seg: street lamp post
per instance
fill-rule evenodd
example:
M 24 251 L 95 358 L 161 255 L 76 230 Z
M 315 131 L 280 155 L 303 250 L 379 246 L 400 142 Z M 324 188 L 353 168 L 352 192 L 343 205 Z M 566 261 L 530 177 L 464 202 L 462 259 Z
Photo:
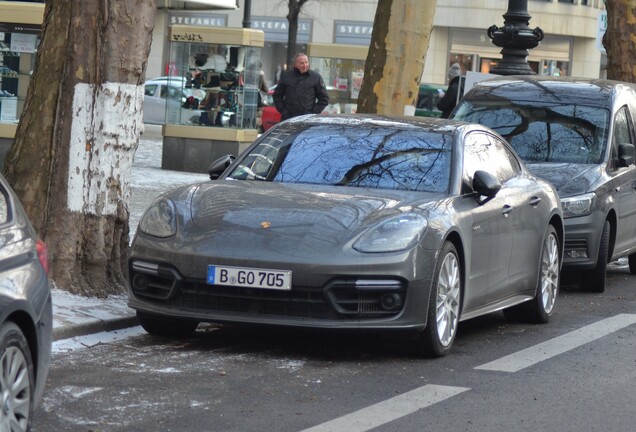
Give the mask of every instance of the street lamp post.
M 502 59 L 498 61 L 496 66 L 490 70 L 490 73 L 501 75 L 531 75 L 536 74 L 530 67 L 527 61 L 528 49 L 535 48 L 544 36 L 543 31 L 538 27 L 532 30 L 528 26 L 531 17 L 528 13 L 527 8 L 527 0 L 509 0 L 508 5 L 508 9 L 504 15 L 504 27 L 500 28 L 494 25 L 487 29 L 487 33 L 493 44 L 501 48 Z
M 243 28 L 251 28 L 251 0 L 244 0 L 244 11 L 243 24 Z

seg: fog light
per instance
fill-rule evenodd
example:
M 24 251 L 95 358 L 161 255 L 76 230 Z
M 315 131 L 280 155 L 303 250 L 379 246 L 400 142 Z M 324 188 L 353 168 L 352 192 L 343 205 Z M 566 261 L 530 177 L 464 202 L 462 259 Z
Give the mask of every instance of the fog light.
M 588 258 L 588 255 L 586 250 L 568 250 L 570 251 L 566 251 L 566 255 L 570 258 L 576 259 L 577 258 Z
M 150 282 L 148 277 L 142 274 L 135 274 L 132 281 L 132 284 L 135 289 L 141 291 L 145 291 L 148 287 Z
M 388 294 L 384 294 L 380 299 L 380 303 L 381 307 L 385 310 L 390 311 L 396 310 L 402 307 L 403 302 L 402 295 L 395 293 Z

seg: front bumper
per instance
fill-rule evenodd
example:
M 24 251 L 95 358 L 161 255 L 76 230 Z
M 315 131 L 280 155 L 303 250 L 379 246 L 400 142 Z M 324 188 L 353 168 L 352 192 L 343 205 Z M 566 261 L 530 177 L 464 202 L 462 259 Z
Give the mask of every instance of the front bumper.
M 427 261 L 414 257 L 414 251 L 382 257 L 370 256 L 363 260 L 358 257 L 348 262 L 339 257 L 339 263 L 329 264 L 250 262 L 251 267 L 288 269 L 294 275 L 292 289 L 288 291 L 215 285 L 209 285 L 200 274 L 191 274 L 193 256 L 172 253 L 170 262 L 148 258 L 146 254 L 132 254 L 129 263 L 129 306 L 135 310 L 151 314 L 209 322 L 278 325 L 300 327 L 344 329 L 404 329 L 421 330 L 425 327 L 435 252 L 419 250 L 419 254 L 428 256 Z M 230 263 L 241 266 L 239 262 Z M 197 267 L 203 267 L 202 261 Z
M 598 258 L 599 246 L 601 235 L 606 218 L 605 214 L 597 211 L 585 216 L 564 219 L 565 232 L 564 269 L 586 270 L 590 270 L 596 267 Z

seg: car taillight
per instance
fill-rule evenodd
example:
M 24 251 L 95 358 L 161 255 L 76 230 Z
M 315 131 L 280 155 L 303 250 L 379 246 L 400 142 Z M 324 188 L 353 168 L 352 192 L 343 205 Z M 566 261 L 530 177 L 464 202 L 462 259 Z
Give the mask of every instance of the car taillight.
M 43 241 L 38 239 L 36 243 L 36 249 L 40 263 L 47 274 L 48 274 L 49 269 L 48 256 L 48 250 L 46 245 Z

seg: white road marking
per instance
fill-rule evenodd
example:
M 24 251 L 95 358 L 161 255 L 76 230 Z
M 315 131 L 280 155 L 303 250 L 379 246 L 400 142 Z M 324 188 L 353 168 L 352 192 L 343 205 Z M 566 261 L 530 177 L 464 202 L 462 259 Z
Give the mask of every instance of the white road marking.
M 475 369 L 506 372 L 516 372 L 540 362 L 578 347 L 636 323 L 636 314 L 620 314 L 613 317 L 602 320 L 545 342 L 515 353 L 476 367 Z
M 426 385 L 403 394 L 375 404 L 303 431 L 301 432 L 331 432 L 335 431 L 364 432 L 437 403 L 466 391 L 470 388 L 433 385 Z

